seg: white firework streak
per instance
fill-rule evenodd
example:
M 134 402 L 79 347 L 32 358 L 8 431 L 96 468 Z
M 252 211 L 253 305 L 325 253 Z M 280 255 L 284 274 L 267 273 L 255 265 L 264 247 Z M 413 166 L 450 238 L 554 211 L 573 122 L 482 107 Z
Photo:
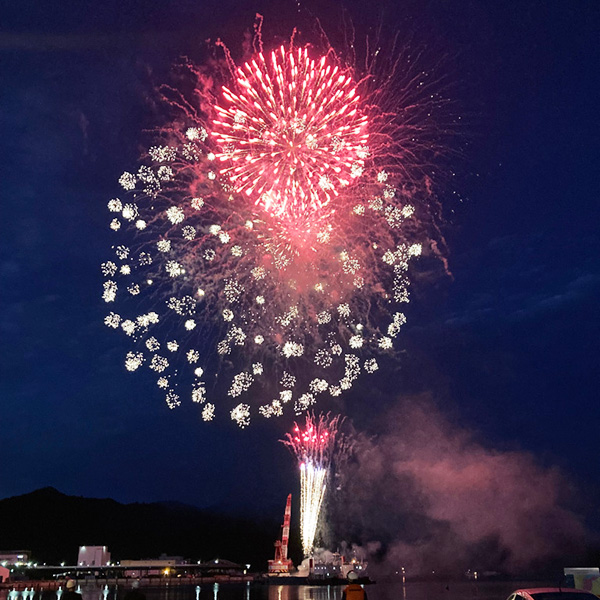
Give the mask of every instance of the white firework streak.
M 317 419 L 312 413 L 307 413 L 303 429 L 295 422 L 292 434 L 286 434 L 285 439 L 281 440 L 297 458 L 299 464 L 301 493 L 301 536 L 304 555 L 309 556 L 312 552 L 321 509 L 326 493 L 328 479 L 332 463 L 338 461 L 347 455 L 351 449 L 351 444 L 348 437 L 338 431 L 343 419 L 339 416 L 332 417 L 328 414 L 321 414 Z
M 302 462 L 300 466 L 301 506 L 301 535 L 303 551 L 305 556 L 309 556 L 312 552 L 321 508 L 326 490 L 326 481 L 328 473 L 328 469 L 309 463 Z

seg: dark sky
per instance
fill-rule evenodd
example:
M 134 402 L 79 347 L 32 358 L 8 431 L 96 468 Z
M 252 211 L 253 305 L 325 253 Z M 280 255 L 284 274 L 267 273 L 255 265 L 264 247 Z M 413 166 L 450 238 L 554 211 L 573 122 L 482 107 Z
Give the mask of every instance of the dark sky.
M 201 58 L 204 39 L 221 37 L 234 49 L 258 11 L 265 15 L 265 35 L 288 36 L 296 21 L 307 22 L 310 10 L 336 38 L 342 6 L 335 2 L 158 1 L 68 0 L 61 2 L 4 2 L 0 12 L 0 351 L 0 498 L 51 485 L 66 493 L 130 501 L 176 500 L 219 509 L 280 515 L 287 492 L 296 490 L 295 468 L 286 450 L 276 442 L 291 424 L 291 415 L 277 422 L 258 422 L 241 432 L 226 419 L 205 426 L 189 406 L 169 412 L 154 385 L 124 371 L 122 358 L 127 346 L 103 325 L 100 264 L 107 257 L 111 239 L 105 202 L 119 192 L 117 180 L 122 171 L 135 166 L 151 110 L 147 101 L 151 86 L 162 80 L 180 55 Z M 404 395 L 426 394 L 456 426 L 473 432 L 487 449 L 529 451 L 545 466 L 558 465 L 575 479 L 583 497 L 596 495 L 600 482 L 598 439 L 600 241 L 599 237 L 600 141 L 598 110 L 600 98 L 600 6 L 595 0 L 555 1 L 442 0 L 349 2 L 345 11 L 361 33 L 383 21 L 386 36 L 398 31 L 405 39 L 443 57 L 455 114 L 464 116 L 465 129 L 456 143 L 455 178 L 441 190 L 451 278 L 416 286 L 404 334 L 405 347 L 398 378 L 382 373 L 378 391 L 359 386 L 348 395 L 347 413 L 358 428 L 377 434 L 378 420 Z

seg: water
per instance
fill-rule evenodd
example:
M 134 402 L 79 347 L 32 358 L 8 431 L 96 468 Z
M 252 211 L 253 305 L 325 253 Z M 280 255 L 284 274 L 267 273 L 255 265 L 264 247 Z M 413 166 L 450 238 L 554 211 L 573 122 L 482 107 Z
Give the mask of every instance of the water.
M 146 594 L 147 600 L 341 600 L 344 586 L 326 586 L 207 583 L 200 586 L 167 585 L 151 588 L 139 588 Z M 512 591 L 519 588 L 540 587 L 547 584 L 527 582 L 448 582 L 440 583 L 430 582 L 401 584 L 383 582 L 364 587 L 370 600 L 506 600 Z M 83 600 L 123 600 L 128 587 L 120 586 L 92 586 L 81 587 Z M 0 600 L 40 600 L 39 595 L 34 596 L 29 592 L 18 592 L 2 589 L 0 593 Z

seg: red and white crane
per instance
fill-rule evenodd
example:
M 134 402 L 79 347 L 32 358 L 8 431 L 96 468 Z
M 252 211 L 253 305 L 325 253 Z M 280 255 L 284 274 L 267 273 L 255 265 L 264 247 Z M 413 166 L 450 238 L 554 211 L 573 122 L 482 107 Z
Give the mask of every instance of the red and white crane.
M 275 555 L 273 560 L 268 560 L 268 572 L 272 575 L 276 575 L 289 574 L 293 566 L 292 560 L 288 558 L 288 546 L 291 516 L 291 494 L 288 494 L 282 528 L 282 534 L 280 540 L 275 541 Z

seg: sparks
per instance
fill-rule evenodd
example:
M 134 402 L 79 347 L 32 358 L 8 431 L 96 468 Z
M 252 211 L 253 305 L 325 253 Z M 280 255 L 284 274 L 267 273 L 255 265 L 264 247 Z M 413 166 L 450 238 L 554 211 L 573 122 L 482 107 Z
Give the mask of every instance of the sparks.
M 304 555 L 309 556 L 312 552 L 321 509 L 327 487 L 327 482 L 332 460 L 346 453 L 350 447 L 347 438 L 339 433 L 339 427 L 343 421 L 339 416 L 333 417 L 321 414 L 317 419 L 314 415 L 306 414 L 304 429 L 295 423 L 292 433 L 288 433 L 282 441 L 297 458 L 300 472 L 301 498 L 301 536 Z
M 216 156 L 223 166 L 219 173 L 229 178 L 237 192 L 245 195 L 272 215 L 292 221 L 320 211 L 347 186 L 363 172 L 365 155 L 363 150 L 368 141 L 367 118 L 361 111 L 360 96 L 350 73 L 329 62 L 326 56 L 316 59 L 310 58 L 307 47 L 289 50 L 282 46 L 266 56 L 261 52 L 237 70 L 231 88 L 223 86 L 221 103 L 215 105 L 217 117 L 213 122 L 213 134 L 221 150 Z
M 297 415 L 310 409 L 324 395 L 336 397 L 352 387 L 360 375 L 381 372 L 376 356 L 390 354 L 406 320 L 400 308 L 410 299 L 410 265 L 423 251 L 431 257 L 431 180 L 417 171 L 426 162 L 413 140 L 427 128 L 419 119 L 419 99 L 406 94 L 384 98 L 385 84 L 376 87 L 373 74 L 356 69 L 330 49 L 294 43 L 259 52 L 237 67 L 227 54 L 226 68 L 210 74 L 212 87 L 206 85 L 206 69 L 186 65 L 196 84 L 194 96 L 167 85 L 164 99 L 173 116 L 148 146 L 139 166 L 120 174 L 121 196 L 108 200 L 108 225 L 116 239 L 107 260 L 101 264 L 103 298 L 113 311 L 102 315 L 106 327 L 126 337 L 133 348 L 124 356 L 127 370 L 150 369 L 170 409 L 189 399 L 200 406 L 200 418 L 209 422 L 220 412 L 244 428 L 257 413 L 270 419 L 292 409 Z M 305 461 L 305 479 L 319 480 L 318 467 Z M 266 383 L 276 388 L 258 404 Z

